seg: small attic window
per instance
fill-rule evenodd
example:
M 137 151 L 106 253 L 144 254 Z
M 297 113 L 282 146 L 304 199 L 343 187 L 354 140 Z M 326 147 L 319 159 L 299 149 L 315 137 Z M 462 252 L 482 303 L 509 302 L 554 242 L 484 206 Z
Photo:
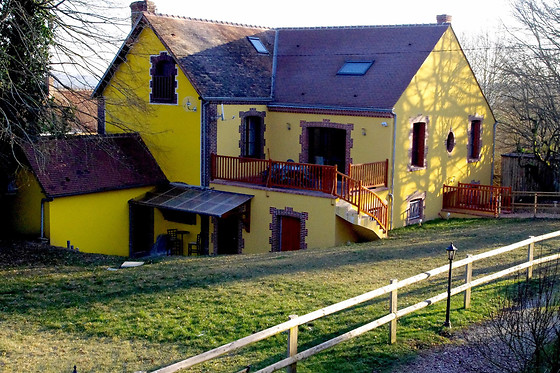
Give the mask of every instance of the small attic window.
M 346 61 L 344 65 L 340 69 L 337 73 L 337 75 L 345 75 L 360 76 L 364 75 L 369 69 L 372 65 L 374 61 L 373 60 L 369 61 Z
M 258 37 L 248 37 L 248 39 L 251 43 L 255 49 L 259 54 L 267 54 L 269 53 L 267 49 L 262 42 Z

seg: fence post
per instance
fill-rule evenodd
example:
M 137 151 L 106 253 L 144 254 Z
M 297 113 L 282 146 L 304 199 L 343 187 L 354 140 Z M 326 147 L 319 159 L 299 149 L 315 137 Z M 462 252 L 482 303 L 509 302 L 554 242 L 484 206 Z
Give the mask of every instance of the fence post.
M 397 320 L 396 318 L 389 323 L 389 343 L 392 344 L 396 343 L 397 335 Z M 390 313 L 396 313 L 398 309 L 397 304 L 397 289 L 390 292 L 390 299 L 389 303 Z M 399 281 L 396 279 L 392 279 L 390 282 L 391 285 L 395 284 Z
M 532 278 L 533 272 L 533 267 L 532 265 L 534 254 L 534 242 L 531 242 L 528 247 L 528 262 L 532 264 L 530 265 L 527 269 L 527 275 L 526 273 L 527 280 L 530 280 Z M 530 236 L 530 239 L 534 239 L 534 236 Z
M 293 356 L 297 354 L 297 349 L 298 331 L 299 325 L 289 329 L 288 334 L 287 357 Z M 297 373 L 297 363 L 294 363 L 287 367 L 287 373 Z M 294 319 L 298 317 L 298 315 L 289 315 L 290 320 Z
M 465 278 L 465 284 L 469 284 L 472 280 L 472 266 L 473 266 L 472 262 L 471 262 L 466 265 Z M 466 309 L 470 308 L 471 298 L 471 288 L 467 288 L 465 291 L 464 296 L 464 308 Z M 473 256 L 469 254 L 468 253 L 467 258 L 467 259 Z
M 537 214 L 537 209 L 538 197 L 538 193 L 535 193 L 534 198 L 534 218 L 536 218 Z

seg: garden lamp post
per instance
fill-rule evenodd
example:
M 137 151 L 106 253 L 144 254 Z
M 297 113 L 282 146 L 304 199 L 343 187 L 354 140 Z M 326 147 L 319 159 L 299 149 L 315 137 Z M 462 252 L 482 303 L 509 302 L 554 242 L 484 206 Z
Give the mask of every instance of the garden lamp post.
M 452 271 L 452 263 L 456 254 L 457 248 L 451 243 L 446 249 L 449 261 L 448 285 L 447 297 L 446 318 L 444 326 L 445 327 L 451 328 L 450 319 L 450 309 L 451 293 Z

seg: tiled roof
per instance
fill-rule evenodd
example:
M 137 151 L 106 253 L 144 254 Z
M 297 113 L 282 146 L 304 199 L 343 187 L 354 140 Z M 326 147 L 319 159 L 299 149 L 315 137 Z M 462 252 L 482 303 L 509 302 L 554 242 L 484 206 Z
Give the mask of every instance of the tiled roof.
M 204 97 L 219 97 L 238 98 L 255 97 L 262 98 L 271 96 L 272 56 L 275 31 L 255 26 L 247 26 L 227 23 L 211 22 L 202 20 L 144 13 L 145 18 L 167 48 L 175 57 L 199 93 Z M 248 36 L 259 37 L 270 53 L 266 54 L 259 54 L 247 39 Z
M 433 48 L 450 25 L 444 25 L 413 25 L 370 27 L 344 27 L 297 29 L 280 29 L 278 41 L 278 53 L 275 98 L 275 103 L 308 106 L 318 105 L 338 107 L 363 108 L 367 107 L 392 109 Z M 364 76 L 336 75 L 346 61 L 375 61 Z
M 28 145 L 23 149 L 30 166 L 37 178 L 47 197 L 57 197 L 131 188 L 166 183 L 167 179 L 137 133 L 113 136 L 75 136 L 63 139 L 41 138 L 34 146 Z
M 277 106 L 392 109 L 429 54 L 450 24 L 405 25 L 393 26 L 370 26 L 270 29 L 259 27 L 163 15 L 144 12 L 143 17 L 131 34 L 130 38 L 123 46 L 114 63 L 96 89 L 94 96 L 101 93 L 114 72 L 117 65 L 123 61 L 134 39 L 139 33 L 140 27 L 151 27 L 176 60 L 202 98 L 267 99 Z M 336 75 L 344 63 L 350 60 L 375 62 L 364 76 Z M 268 50 L 269 54 L 259 54 L 247 39 L 248 35 L 259 37 Z

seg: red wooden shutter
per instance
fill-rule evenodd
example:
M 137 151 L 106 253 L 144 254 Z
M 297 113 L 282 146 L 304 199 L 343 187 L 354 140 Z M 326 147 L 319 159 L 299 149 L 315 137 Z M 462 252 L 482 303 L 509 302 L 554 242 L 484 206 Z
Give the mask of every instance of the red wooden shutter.
M 412 151 L 412 158 L 411 162 L 413 166 L 420 167 L 424 167 L 425 149 L 425 137 L 426 123 L 414 123 L 413 128 Z

